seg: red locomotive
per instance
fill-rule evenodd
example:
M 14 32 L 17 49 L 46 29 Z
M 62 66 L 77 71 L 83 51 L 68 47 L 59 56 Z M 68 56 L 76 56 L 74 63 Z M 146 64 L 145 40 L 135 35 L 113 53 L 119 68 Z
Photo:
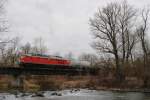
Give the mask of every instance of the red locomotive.
M 50 68 L 48 67 L 53 68 L 69 68 L 71 64 L 71 61 L 63 58 L 61 57 L 55 56 L 51 56 L 36 54 L 24 54 L 26 55 L 21 55 L 20 59 L 19 60 L 19 64 L 24 67 L 30 67 L 34 68 L 35 66 L 35 68 L 40 67 L 44 68 L 44 67 L 48 68 L 46 67 Z

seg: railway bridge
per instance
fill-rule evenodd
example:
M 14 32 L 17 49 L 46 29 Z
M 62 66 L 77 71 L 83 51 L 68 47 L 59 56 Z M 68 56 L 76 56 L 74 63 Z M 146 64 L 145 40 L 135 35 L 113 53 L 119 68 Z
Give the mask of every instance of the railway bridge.
M 72 68 L 66 69 L 68 68 L 63 69 L 45 68 L 39 68 L 23 67 L 4 67 L 0 66 L 0 75 L 10 75 L 14 77 L 16 79 L 11 82 L 14 85 L 12 86 L 19 87 L 23 87 L 24 82 L 23 81 L 25 76 L 30 75 L 44 75 L 42 76 L 47 75 L 86 75 L 88 74 L 95 75 L 97 71 L 96 69 L 87 69 L 77 68 L 79 69 Z

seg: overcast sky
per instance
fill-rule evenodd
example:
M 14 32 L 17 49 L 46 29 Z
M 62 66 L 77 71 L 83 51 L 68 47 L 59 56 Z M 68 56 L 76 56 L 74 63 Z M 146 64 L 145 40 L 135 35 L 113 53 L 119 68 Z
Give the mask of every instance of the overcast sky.
M 63 55 L 69 52 L 73 52 L 74 55 L 78 55 L 83 52 L 90 53 L 96 52 L 90 46 L 91 41 L 92 43 L 92 35 L 90 34 L 89 23 L 89 18 L 93 16 L 94 12 L 96 12 L 96 11 L 98 7 L 102 7 L 108 3 L 114 1 L 118 1 L 116 0 L 8 0 L 7 4 L 6 5 L 6 13 L 10 25 L 10 29 L 11 33 L 15 34 L 23 38 L 23 43 L 28 42 L 33 42 L 33 39 L 41 36 L 45 41 L 45 45 L 49 48 L 49 53 L 54 53 L 59 52 Z M 142 7 L 146 5 L 150 4 L 150 0 L 128 0 L 128 3 L 134 5 L 138 7 Z

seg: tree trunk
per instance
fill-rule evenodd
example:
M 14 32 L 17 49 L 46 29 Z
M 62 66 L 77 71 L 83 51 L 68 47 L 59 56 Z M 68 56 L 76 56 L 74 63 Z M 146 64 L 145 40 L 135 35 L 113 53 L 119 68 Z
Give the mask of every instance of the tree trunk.
M 148 56 L 146 55 L 144 55 L 144 75 L 145 73 L 144 78 L 143 82 L 144 81 L 143 87 L 146 88 L 149 86 L 148 82 L 150 78 L 150 77 L 149 73 L 150 69 L 148 65 Z
M 124 78 L 123 72 L 121 66 L 119 62 L 121 61 L 119 61 L 119 57 L 116 53 L 115 56 L 116 62 L 115 60 L 116 64 L 116 82 L 119 84 L 123 82 Z

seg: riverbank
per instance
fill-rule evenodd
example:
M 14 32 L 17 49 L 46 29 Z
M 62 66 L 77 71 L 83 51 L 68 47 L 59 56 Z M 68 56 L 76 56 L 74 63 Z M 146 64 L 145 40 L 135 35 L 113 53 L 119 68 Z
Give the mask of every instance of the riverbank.
M 74 89 L 82 89 L 99 90 L 109 91 L 132 92 L 150 92 L 150 89 L 145 88 L 142 88 L 143 84 L 142 80 L 131 77 L 126 78 L 126 79 L 121 85 L 117 85 L 112 77 L 103 78 L 98 76 L 62 76 L 58 75 L 44 76 L 39 76 L 31 75 L 33 76 L 28 76 L 24 77 L 24 78 L 23 82 L 22 87 L 14 86 L 15 81 L 14 83 L 15 78 L 14 77 L 6 76 L 1 76 L 0 83 L 0 91 L 6 91 L 17 90 L 29 92 L 33 92 L 51 90 L 57 90 Z

